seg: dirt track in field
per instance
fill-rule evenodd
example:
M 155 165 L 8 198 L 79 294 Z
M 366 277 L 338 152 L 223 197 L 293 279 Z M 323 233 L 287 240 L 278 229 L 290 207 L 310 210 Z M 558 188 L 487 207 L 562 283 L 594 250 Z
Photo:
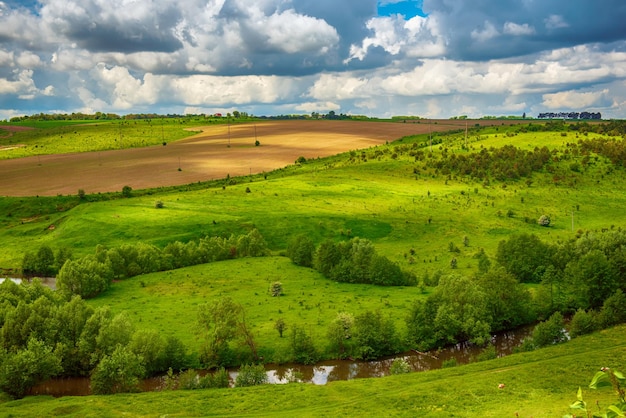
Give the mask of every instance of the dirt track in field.
M 201 181 L 266 172 L 294 163 L 299 156 L 310 158 L 324 157 L 351 150 L 370 147 L 400 138 L 408 135 L 464 128 L 466 121 L 443 120 L 431 123 L 422 119 L 421 123 L 360 122 L 352 121 L 277 121 L 240 125 L 222 125 L 203 127 L 203 132 L 167 145 L 134 149 L 33 157 L 9 160 L 0 160 L 0 196 L 21 196 L 75 194 L 81 188 L 87 193 L 119 191 L 126 185 L 136 189 L 187 184 Z M 490 121 L 480 120 L 481 126 L 508 123 L 502 120 Z M 260 142 L 260 146 L 254 146 L 255 139 Z M 469 121 L 471 127 L 475 121 Z

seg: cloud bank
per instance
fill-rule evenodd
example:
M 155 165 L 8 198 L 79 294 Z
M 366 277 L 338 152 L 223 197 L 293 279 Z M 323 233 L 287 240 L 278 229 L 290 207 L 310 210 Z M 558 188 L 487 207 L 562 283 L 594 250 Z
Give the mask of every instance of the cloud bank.
M 335 111 L 373 116 L 410 115 L 433 117 L 500 115 L 576 110 L 601 111 L 604 117 L 626 118 L 626 3 L 622 0 L 605 0 L 601 3 L 578 0 L 522 0 L 518 2 L 443 0 L 255 0 L 56 0 L 26 1 L 0 0 L 0 119 L 41 112 L 97 111 L 123 113 L 183 113 L 189 109 L 202 113 L 225 112 L 234 109 L 262 115 Z

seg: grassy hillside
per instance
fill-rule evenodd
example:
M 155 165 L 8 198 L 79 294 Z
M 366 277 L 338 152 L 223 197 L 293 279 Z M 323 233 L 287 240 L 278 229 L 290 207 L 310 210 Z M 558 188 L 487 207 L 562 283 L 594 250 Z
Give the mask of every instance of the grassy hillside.
M 306 327 L 307 332 L 311 332 L 320 350 L 325 349 L 326 329 L 339 312 L 349 312 L 356 315 L 368 310 L 379 310 L 395 319 L 399 330 L 403 329 L 406 312 L 416 298 L 422 297 L 422 291 L 416 287 L 378 287 L 332 282 L 313 270 L 296 266 L 286 257 L 271 257 L 232 260 L 132 278 L 117 283 L 106 293 L 90 301 L 91 306 L 110 306 L 114 312 L 126 312 L 137 327 L 157 330 L 164 335 L 173 335 L 179 338 L 193 351 L 197 351 L 201 340 L 196 324 L 199 306 L 207 301 L 228 295 L 242 304 L 256 340 L 266 361 L 280 361 L 286 357 L 289 350 L 289 337 L 280 338 L 274 327 L 275 320 L 283 318 L 289 329 L 294 326 Z M 285 294 L 280 297 L 272 297 L 269 292 L 270 284 L 281 280 Z
M 190 136 L 189 129 L 210 122 L 203 119 L 175 119 L 117 120 L 113 121 L 34 121 L 24 122 L 19 126 L 27 126 L 33 129 L 10 133 L 0 124 L 0 159 L 16 158 L 39 155 L 70 153 L 141 147 L 161 144 Z
M 589 405 L 595 405 L 597 400 L 603 408 L 616 397 L 609 388 L 592 392 L 587 386 L 595 372 L 602 366 L 622 369 L 626 359 L 626 344 L 623 338 L 626 328 L 622 326 L 573 340 L 566 344 L 489 361 L 447 369 L 396 376 L 330 383 L 324 387 L 305 384 L 269 385 L 246 388 L 164 392 L 102 396 L 52 398 L 48 397 L 32 397 L 0 404 L 0 414 L 4 416 L 23 417 L 30 416 L 73 416 L 90 417 L 113 416 L 145 417 L 170 416 L 178 417 L 201 416 L 351 416 L 376 417 L 383 416 L 414 417 L 559 417 L 572 412 L 568 407 L 576 398 L 576 392 L 580 386 Z
M 0 256 L 0 268 L 18 268 L 24 252 L 36 250 L 43 243 L 53 248 L 68 247 L 78 256 L 93 252 L 96 245 L 115 246 L 125 242 L 143 241 L 159 245 L 176 240 L 185 241 L 207 235 L 231 235 L 257 227 L 274 251 L 283 251 L 292 235 L 306 234 L 318 242 L 328 238 L 339 240 L 357 236 L 373 240 L 379 252 L 419 275 L 448 270 L 451 257 L 457 257 L 459 269 L 471 272 L 477 264 L 473 256 L 482 247 L 492 256 L 499 241 L 519 232 L 535 233 L 548 242 L 570 238 L 578 230 L 593 230 L 623 226 L 626 220 L 623 169 L 613 166 L 602 157 L 593 158 L 589 164 L 574 171 L 571 166 L 582 158 L 570 155 L 566 143 L 577 141 L 573 134 L 533 133 L 509 136 L 502 133 L 508 127 L 469 137 L 467 150 L 462 134 L 440 137 L 443 143 L 429 150 L 427 137 L 406 138 L 399 142 L 288 167 L 268 174 L 214 182 L 207 187 L 183 186 L 162 191 L 154 190 L 130 199 L 108 199 L 107 195 L 97 196 L 101 201 L 90 203 L 71 196 L 52 198 L 0 198 L 0 236 L 6 248 Z M 459 173 L 433 168 L 443 155 L 469 155 L 492 146 L 508 144 L 527 149 L 547 145 L 553 151 L 554 161 L 528 177 L 505 181 L 476 179 Z M 535 221 L 544 213 L 552 218 L 551 228 L 539 227 Z M 448 252 L 450 242 L 460 249 L 459 255 Z M 154 209 L 156 199 L 164 203 L 164 209 Z M 419 162 L 414 155 L 417 150 L 425 154 Z

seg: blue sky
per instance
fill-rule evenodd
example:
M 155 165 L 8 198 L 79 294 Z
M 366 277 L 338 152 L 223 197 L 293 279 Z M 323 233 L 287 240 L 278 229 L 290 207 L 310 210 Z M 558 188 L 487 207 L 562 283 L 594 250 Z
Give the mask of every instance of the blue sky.
M 259 115 L 324 113 L 329 111 L 383 117 L 405 115 L 440 118 L 464 115 L 479 117 L 486 115 L 535 115 L 541 112 L 580 110 L 601 112 L 605 118 L 626 118 L 626 1 L 620 0 L 593 2 L 586 0 L 403 0 L 97 0 L 0 0 L 0 119 L 41 112 L 188 113 L 224 113 L 237 110 Z

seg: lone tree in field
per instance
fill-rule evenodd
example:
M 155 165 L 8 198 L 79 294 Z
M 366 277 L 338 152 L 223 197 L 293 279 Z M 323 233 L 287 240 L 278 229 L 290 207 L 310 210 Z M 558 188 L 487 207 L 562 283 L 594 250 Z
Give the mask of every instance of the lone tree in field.
M 550 226 L 551 221 L 550 217 L 546 215 L 542 215 L 537 221 L 539 225 L 546 227 Z
M 132 189 L 132 187 L 127 185 L 122 188 L 122 196 L 127 198 L 131 197 Z
M 278 318 L 280 319 L 277 319 L 274 325 L 274 327 L 278 332 L 281 339 L 283 336 L 284 331 L 287 329 L 287 325 L 283 318 Z

